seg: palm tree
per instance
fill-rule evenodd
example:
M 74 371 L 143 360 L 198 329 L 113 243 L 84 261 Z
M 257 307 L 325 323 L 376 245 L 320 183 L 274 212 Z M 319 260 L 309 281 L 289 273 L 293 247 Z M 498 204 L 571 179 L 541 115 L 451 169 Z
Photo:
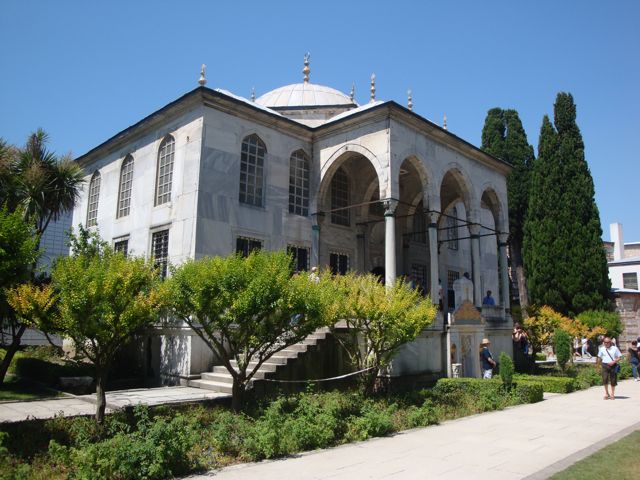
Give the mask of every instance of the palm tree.
M 56 221 L 65 213 L 72 210 L 78 197 L 83 180 L 83 170 L 68 156 L 59 157 L 54 153 L 47 149 L 48 135 L 44 130 L 40 129 L 30 135 L 24 148 L 20 149 L 9 145 L 0 138 L 0 205 L 6 205 L 10 211 L 20 210 L 25 221 L 33 226 L 36 239 L 36 250 L 39 250 L 41 236 L 52 221 Z M 20 344 L 22 335 L 26 329 L 25 324 L 20 325 L 6 305 L 0 312 L 0 324 L 11 332 L 12 342 L 6 349 L 5 355 L 0 366 L 0 385 L 2 384 L 9 365 Z M 31 267 L 31 278 L 35 280 L 36 268 L 35 262 Z

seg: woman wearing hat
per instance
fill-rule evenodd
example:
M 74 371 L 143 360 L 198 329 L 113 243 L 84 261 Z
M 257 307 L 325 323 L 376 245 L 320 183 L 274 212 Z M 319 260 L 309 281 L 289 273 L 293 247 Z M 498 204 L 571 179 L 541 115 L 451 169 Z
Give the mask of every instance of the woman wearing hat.
M 484 338 L 481 343 L 481 348 L 480 357 L 482 372 L 482 377 L 485 379 L 491 379 L 492 377 L 493 369 L 496 365 L 496 363 L 493 359 L 489 347 L 491 343 L 487 338 Z

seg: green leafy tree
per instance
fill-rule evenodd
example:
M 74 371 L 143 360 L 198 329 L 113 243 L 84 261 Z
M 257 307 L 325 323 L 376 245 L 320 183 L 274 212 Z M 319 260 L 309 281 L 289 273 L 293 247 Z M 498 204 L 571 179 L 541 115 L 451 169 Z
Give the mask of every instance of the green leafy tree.
M 110 367 L 118 351 L 127 341 L 157 320 L 162 297 L 157 288 L 158 274 L 152 263 L 141 258 L 126 257 L 120 253 L 116 253 L 93 233 L 87 249 L 76 250 L 72 256 L 61 258 L 54 266 L 51 285 L 42 288 L 27 284 L 9 292 L 9 301 L 19 316 L 26 321 L 37 321 L 51 331 L 55 331 L 72 339 L 76 347 L 94 364 L 96 371 L 96 420 L 102 424 L 106 406 L 105 388 Z
M 528 212 L 525 225 L 524 256 L 530 295 L 534 303 L 547 305 L 564 314 L 572 316 L 589 309 L 611 309 L 611 297 L 606 258 L 601 239 L 602 233 L 598 211 L 594 198 L 594 185 L 584 154 L 584 145 L 576 120 L 576 108 L 571 95 L 567 93 L 559 93 L 554 106 L 554 127 L 547 116 L 544 117 L 540 135 L 538 159 L 534 163 Z
M 18 211 L 11 213 L 6 206 L 0 208 L 0 314 L 2 319 L 7 319 L 5 323 L 11 330 L 9 334 L 12 342 L 1 342 L 5 349 L 2 361 L 0 365 L 0 385 L 2 385 L 10 364 L 20 344 L 19 340 L 27 326 L 16 321 L 13 312 L 6 300 L 6 290 L 29 280 L 31 273 L 31 266 L 38 259 L 37 244 L 37 239 L 33 234 L 33 228 L 23 220 L 22 212 Z
M 564 372 L 566 368 L 566 365 L 572 357 L 571 350 L 571 336 L 565 331 L 561 329 L 556 329 L 554 336 L 554 348 L 556 356 L 556 360 L 562 371 Z
M 220 257 L 206 257 L 198 260 L 188 261 L 176 268 L 166 283 L 173 316 L 187 323 L 223 363 L 233 378 L 232 405 L 236 412 L 242 408 L 249 383 L 262 364 L 278 351 L 301 341 L 323 324 L 325 306 L 329 299 L 323 293 L 327 278 L 316 282 L 305 275 L 293 275 L 291 258 L 283 252 L 263 252 L 257 251 L 244 258 L 238 256 Z
M 39 250 L 40 238 L 50 223 L 72 209 L 77 199 L 83 179 L 83 173 L 80 167 L 67 156 L 61 157 L 47 149 L 48 136 L 41 128 L 30 135 L 24 148 L 17 148 L 0 139 L 0 205 L 6 205 L 10 212 L 19 212 L 24 222 L 32 227 L 32 234 L 35 239 L 33 246 L 34 252 Z M 11 348 L 7 350 L 0 368 L 0 383 L 19 346 L 26 327 L 10 309 L 0 307 L 0 323 L 4 330 L 12 333 Z M 30 266 L 30 279 L 35 282 L 37 256 L 33 256 Z
M 380 283 L 377 276 L 349 274 L 335 277 L 335 301 L 331 314 L 333 318 L 330 324 L 336 338 L 344 348 L 353 366 L 360 371 L 367 369 L 362 376 L 364 393 L 370 395 L 376 390 L 376 381 L 384 369 L 389 366 L 392 359 L 402 345 L 415 339 L 435 318 L 437 309 L 429 300 L 423 298 L 417 290 L 402 282 L 386 287 Z M 343 334 L 336 331 L 336 324 L 341 319 L 341 328 L 346 325 L 347 333 Z
M 624 328 L 618 313 L 613 311 L 599 310 L 590 310 L 580 313 L 577 317 L 578 320 L 590 328 L 593 329 L 600 327 L 597 331 L 598 334 L 603 334 L 615 338 L 619 337 Z
M 509 249 L 511 265 L 517 279 L 520 304 L 524 317 L 526 317 L 529 303 L 528 293 L 522 253 L 524 234 L 524 224 L 529 202 L 529 189 L 534 158 L 533 148 L 528 142 L 526 134 L 516 110 L 503 110 L 499 108 L 493 108 L 488 112 L 482 134 L 482 149 L 495 156 L 511 164 L 514 168 L 507 177 L 507 184 L 509 211 Z

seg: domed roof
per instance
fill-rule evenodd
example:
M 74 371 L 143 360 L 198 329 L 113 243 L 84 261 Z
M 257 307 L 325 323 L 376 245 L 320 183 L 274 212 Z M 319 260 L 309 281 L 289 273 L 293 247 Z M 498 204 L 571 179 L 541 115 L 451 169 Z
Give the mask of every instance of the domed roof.
M 355 102 L 347 95 L 335 89 L 326 86 L 304 82 L 305 83 L 292 84 L 278 88 L 266 93 L 257 99 L 256 103 L 260 105 L 272 108 L 303 107 L 307 107 L 312 108 L 326 106 L 336 106 L 340 105 L 349 106 L 355 105 Z

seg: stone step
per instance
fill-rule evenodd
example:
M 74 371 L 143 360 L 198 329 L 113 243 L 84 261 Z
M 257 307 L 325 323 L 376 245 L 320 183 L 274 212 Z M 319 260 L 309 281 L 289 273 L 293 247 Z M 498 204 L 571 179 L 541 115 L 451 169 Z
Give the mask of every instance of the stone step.
M 279 366 L 285 365 L 282 363 L 264 362 L 260 367 L 260 371 L 261 370 L 269 372 L 275 372 Z M 250 370 L 254 368 L 257 364 L 257 362 L 250 362 L 248 365 L 247 370 Z M 231 365 L 233 368 L 237 368 L 237 364 L 234 360 L 233 362 L 232 360 Z
M 221 393 L 232 393 L 232 384 L 217 382 L 206 380 L 190 380 L 187 384 L 191 387 L 199 388 Z
M 201 375 L 201 380 L 203 380 L 221 383 L 233 384 L 233 378 L 225 369 L 225 373 L 215 372 L 203 372 Z M 267 372 L 259 371 L 251 378 L 257 380 L 264 379 Z

